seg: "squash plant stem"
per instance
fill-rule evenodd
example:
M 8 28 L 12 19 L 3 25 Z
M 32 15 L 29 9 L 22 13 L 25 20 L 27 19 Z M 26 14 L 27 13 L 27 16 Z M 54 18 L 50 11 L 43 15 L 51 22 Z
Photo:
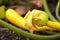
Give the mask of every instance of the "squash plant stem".
M 59 10 L 60 4 L 60 0 L 59 0 L 56 7 L 56 17 L 60 22 Z
M 48 6 L 47 5 L 47 0 L 43 0 L 43 5 L 46 12 L 48 13 L 49 17 L 52 21 L 59 22 L 59 21 L 55 18 L 54 17 L 49 10 Z

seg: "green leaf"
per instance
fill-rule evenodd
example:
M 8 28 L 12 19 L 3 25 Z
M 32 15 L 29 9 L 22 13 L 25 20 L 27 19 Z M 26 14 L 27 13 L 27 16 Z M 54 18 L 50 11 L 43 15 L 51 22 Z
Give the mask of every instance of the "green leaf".
M 0 4 L 4 3 L 3 2 L 3 0 L 0 0 Z
M 0 9 L 0 19 L 6 18 L 5 17 L 5 6 L 1 6 Z
M 2 0 L 6 3 L 10 0 Z

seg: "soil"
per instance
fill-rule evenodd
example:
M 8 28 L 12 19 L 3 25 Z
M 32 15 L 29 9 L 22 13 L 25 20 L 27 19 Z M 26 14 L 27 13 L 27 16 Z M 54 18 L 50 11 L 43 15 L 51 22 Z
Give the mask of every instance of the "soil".
M 27 40 L 25 37 L 18 35 L 6 28 L 4 28 L 0 27 L 0 40 Z

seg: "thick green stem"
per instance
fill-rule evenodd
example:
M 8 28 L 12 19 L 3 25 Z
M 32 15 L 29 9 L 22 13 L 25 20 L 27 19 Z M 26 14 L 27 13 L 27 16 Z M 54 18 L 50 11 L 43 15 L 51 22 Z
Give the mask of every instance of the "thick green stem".
M 41 35 L 38 35 L 30 33 L 27 32 L 14 26 L 10 24 L 9 24 L 6 22 L 2 20 L 0 20 L 0 26 L 6 27 L 7 28 L 13 31 L 19 35 L 21 35 L 28 38 L 32 39 L 43 40 L 53 40 L 57 39 L 60 35 L 60 34 L 52 35 L 47 35 L 49 36 L 43 35 L 45 36 Z
M 54 18 L 50 11 L 49 10 L 49 9 L 47 5 L 47 1 L 46 0 L 42 0 L 45 1 L 43 3 L 45 11 L 48 13 L 49 17 L 52 21 L 58 22 L 58 20 Z
M 60 20 L 59 11 L 58 13 L 60 5 L 60 1 L 58 1 L 56 8 L 56 16 L 59 21 L 60 21 Z

